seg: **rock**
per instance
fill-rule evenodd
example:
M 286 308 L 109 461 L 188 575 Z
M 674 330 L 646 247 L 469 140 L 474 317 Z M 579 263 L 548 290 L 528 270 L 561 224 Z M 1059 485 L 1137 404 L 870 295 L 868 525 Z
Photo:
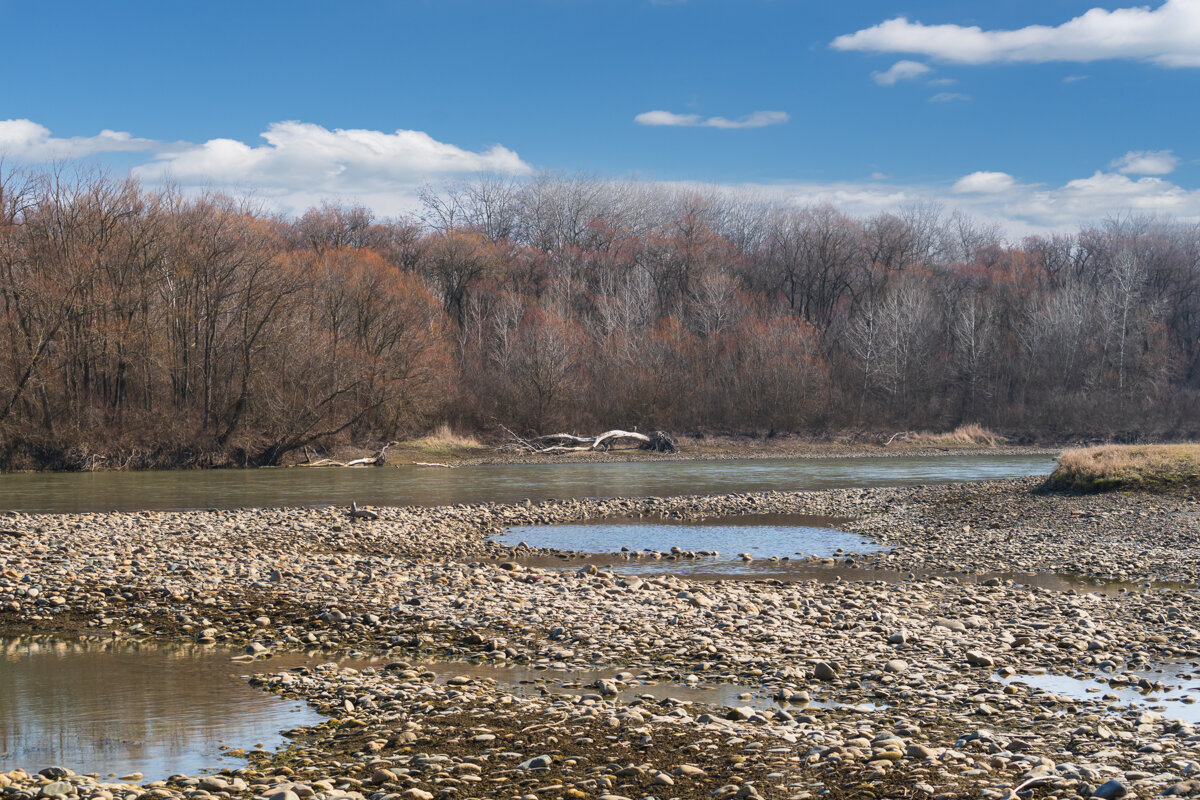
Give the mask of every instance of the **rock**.
M 836 680 L 840 677 L 838 671 L 826 661 L 818 661 L 813 668 L 813 676 L 819 680 L 826 681 L 832 681 Z
M 398 780 L 398 776 L 394 773 L 387 769 L 376 769 L 372 775 L 371 782 L 376 785 L 382 785 L 388 783 L 393 783 Z
M 70 783 L 65 781 L 54 781 L 41 787 L 39 794 L 40 797 L 64 797 L 74 793 L 76 788 Z
M 1124 797 L 1129 794 L 1130 790 L 1128 786 L 1123 782 L 1117 779 L 1112 779 L 1101 785 L 1093 792 L 1092 797 L 1102 800 L 1116 800 Z
M 531 770 L 548 769 L 553 763 L 553 757 L 549 755 L 540 755 L 527 760 L 518 764 L 517 768 L 521 770 Z
M 884 666 L 885 671 L 892 673 L 903 673 L 907 671 L 909 667 L 908 663 L 901 659 L 893 659 L 886 662 Z
M 40 770 L 37 774 L 52 781 L 60 780 L 74 775 L 74 772 L 66 768 L 59 766 L 51 766 Z
M 994 661 L 992 657 L 985 654 L 978 650 L 969 650 L 966 654 L 967 661 L 970 665 L 978 667 L 989 667 L 994 666 Z

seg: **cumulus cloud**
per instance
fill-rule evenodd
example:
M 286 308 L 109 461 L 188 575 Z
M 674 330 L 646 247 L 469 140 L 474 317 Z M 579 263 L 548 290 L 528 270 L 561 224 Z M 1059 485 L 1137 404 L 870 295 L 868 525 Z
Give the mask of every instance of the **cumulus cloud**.
M 953 184 L 952 189 L 955 193 L 991 194 L 1009 191 L 1017 185 L 1014 177 L 1008 173 L 987 171 L 977 171 L 961 178 Z
M 212 187 L 251 196 L 280 211 L 297 212 L 326 200 L 354 200 L 386 215 L 409 210 L 417 206 L 417 191 L 422 181 L 480 172 L 525 175 L 533 170 L 512 151 L 498 146 L 476 152 L 438 141 L 423 132 L 401 130 L 393 132 L 330 129 L 302 123 L 272 124 L 257 146 L 230 139 L 215 139 L 199 144 L 169 144 L 108 130 L 91 137 L 60 138 L 28 120 L 0 121 L 0 154 L 22 161 L 65 159 L 108 153 L 145 153 L 144 162 L 133 173 L 150 180 L 169 177 L 185 187 Z M 848 214 L 865 215 L 897 210 L 913 202 L 932 201 L 998 222 L 1014 236 L 1033 231 L 1068 229 L 1127 212 L 1169 215 L 1181 220 L 1200 223 L 1200 190 L 1186 188 L 1162 177 L 1172 171 L 1180 160 L 1170 151 L 1132 150 L 1091 175 L 1053 186 L 1024 182 L 1007 172 L 980 170 L 943 185 L 903 184 L 880 172 L 858 181 L 824 182 L 713 187 L 721 191 L 747 193 L 794 204 L 832 203 Z
M 80 158 L 103 153 L 132 152 L 150 152 L 162 149 L 165 145 L 154 140 L 137 138 L 126 132 L 105 129 L 95 136 L 62 138 L 54 137 L 49 129 L 27 119 L 0 120 L 0 157 L 22 162 L 36 163 Z
M 160 153 L 151 163 L 134 168 L 135 175 L 150 179 L 170 177 L 186 184 L 202 182 L 230 185 L 253 185 L 267 191 L 300 189 L 347 193 L 381 191 L 396 185 L 412 184 L 428 177 L 460 173 L 487 172 L 522 175 L 532 171 L 515 152 L 498 145 L 479 153 L 441 142 L 421 131 L 398 130 L 393 133 L 359 129 L 328 129 L 319 125 L 292 121 L 271 124 L 262 136 L 266 144 L 253 146 L 233 139 L 217 139 Z
M 881 86 L 891 86 L 901 81 L 916 79 L 932 71 L 930 67 L 923 63 L 909 60 L 900 60 L 884 71 L 872 72 L 872 79 Z
M 1170 149 L 1160 151 L 1129 151 L 1123 156 L 1111 162 L 1110 166 L 1123 174 L 1146 175 L 1164 175 L 1173 172 L 1180 161 Z
M 851 216 L 868 216 L 884 212 L 898 212 L 917 203 L 934 203 L 949 211 L 957 209 L 999 225 L 1014 239 L 1031 233 L 1069 231 L 1118 215 L 1132 213 L 1169 217 L 1185 222 L 1200 223 L 1200 190 L 1188 189 L 1156 176 L 1135 178 L 1120 173 L 1098 170 L 1088 177 L 1074 179 L 1058 185 L 1023 182 L 1007 172 L 979 171 L 965 175 L 948 186 L 868 180 L 861 181 L 726 185 L 715 189 L 801 206 L 829 203 Z
M 634 119 L 637 124 L 648 126 L 690 127 L 707 127 L 725 129 L 742 129 L 757 128 L 786 123 L 791 118 L 787 113 L 779 111 L 757 111 L 735 120 L 731 120 L 720 116 L 706 117 L 696 114 L 682 114 L 661 110 L 654 110 L 638 114 Z
M 912 53 L 949 62 L 969 64 L 1066 61 L 1071 62 L 1089 62 L 1107 59 L 1128 59 L 1146 61 L 1169 67 L 1200 67 L 1200 3 L 1195 0 L 1168 0 L 1154 9 L 1143 6 L 1110 10 L 1094 8 L 1057 26 L 1033 25 L 1011 30 L 985 30 L 979 27 L 950 24 L 930 25 L 898 17 L 859 31 L 837 37 L 832 44 L 835 49 L 887 53 Z
M 0 120 L 0 158 L 27 163 L 42 163 L 112 153 L 145 153 L 145 162 L 131 169 L 134 175 L 152 182 L 168 178 L 185 187 L 210 187 L 253 195 L 283 210 L 297 210 L 329 198 L 350 198 L 391 214 L 415 206 L 417 190 L 423 181 L 461 174 L 494 173 L 517 176 L 531 174 L 533 169 L 513 151 L 498 145 L 477 152 L 438 141 L 425 132 L 401 129 L 391 133 L 364 129 L 330 129 L 304 122 L 280 122 L 269 125 L 259 145 L 221 137 L 201 143 L 171 143 L 135 137 L 128 133 L 106 130 L 89 137 L 56 138 L 48 128 L 28 120 Z

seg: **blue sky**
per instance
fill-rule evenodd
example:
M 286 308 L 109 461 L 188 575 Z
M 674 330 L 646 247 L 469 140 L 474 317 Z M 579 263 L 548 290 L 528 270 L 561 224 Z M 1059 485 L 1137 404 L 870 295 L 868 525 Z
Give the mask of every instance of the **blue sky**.
M 252 191 L 287 211 L 324 198 L 361 200 L 388 214 L 410 206 L 418 184 L 488 172 L 522 175 L 546 169 L 605 177 L 747 186 L 800 202 L 830 201 L 858 214 L 925 197 L 1002 221 L 1014 229 L 1066 227 L 1110 214 L 1144 211 L 1200 220 L 1200 108 L 1200 0 L 1171 0 L 1138 7 L 1052 0 L 995 3 L 895 0 L 839 4 L 804 0 L 393 0 L 389 2 L 105 2 L 40 3 L 0 1 L 8 77 L 0 91 L 0 149 L 8 165 L 57 159 L 96 161 L 154 182 L 167 175 L 182 183 Z

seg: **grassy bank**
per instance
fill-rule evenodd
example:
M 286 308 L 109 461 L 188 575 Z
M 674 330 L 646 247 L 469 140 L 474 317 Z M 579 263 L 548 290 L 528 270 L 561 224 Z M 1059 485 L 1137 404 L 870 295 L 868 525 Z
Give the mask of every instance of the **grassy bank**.
M 1162 445 L 1111 445 L 1065 450 L 1059 458 L 1057 467 L 1046 483 L 1047 489 L 1087 492 L 1094 492 L 1121 489 L 1163 492 L 1192 491 L 1200 482 L 1200 443 Z

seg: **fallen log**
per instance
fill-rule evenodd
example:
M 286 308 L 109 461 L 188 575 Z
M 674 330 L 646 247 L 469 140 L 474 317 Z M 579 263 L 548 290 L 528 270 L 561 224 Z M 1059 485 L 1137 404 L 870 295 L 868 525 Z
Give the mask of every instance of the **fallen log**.
M 307 467 L 350 467 L 373 466 L 384 466 L 387 462 L 387 452 L 388 448 L 399 443 L 394 441 L 384 445 L 381 449 L 371 456 L 352 460 L 344 462 L 326 458 L 315 460 L 311 459 L 299 465 Z M 308 453 L 306 448 L 306 457 Z
M 356 502 L 352 501 L 350 510 L 347 515 L 352 519 L 375 520 L 379 519 L 379 514 L 372 510 L 357 507 Z
M 654 431 L 649 434 L 618 429 L 610 430 L 594 436 L 582 436 L 566 433 L 548 434 L 527 439 L 518 436 L 510 430 L 505 428 L 514 441 L 509 447 L 533 454 L 555 454 L 575 452 L 607 452 L 622 442 L 632 442 L 637 449 L 666 453 L 677 452 L 674 440 L 663 431 Z

